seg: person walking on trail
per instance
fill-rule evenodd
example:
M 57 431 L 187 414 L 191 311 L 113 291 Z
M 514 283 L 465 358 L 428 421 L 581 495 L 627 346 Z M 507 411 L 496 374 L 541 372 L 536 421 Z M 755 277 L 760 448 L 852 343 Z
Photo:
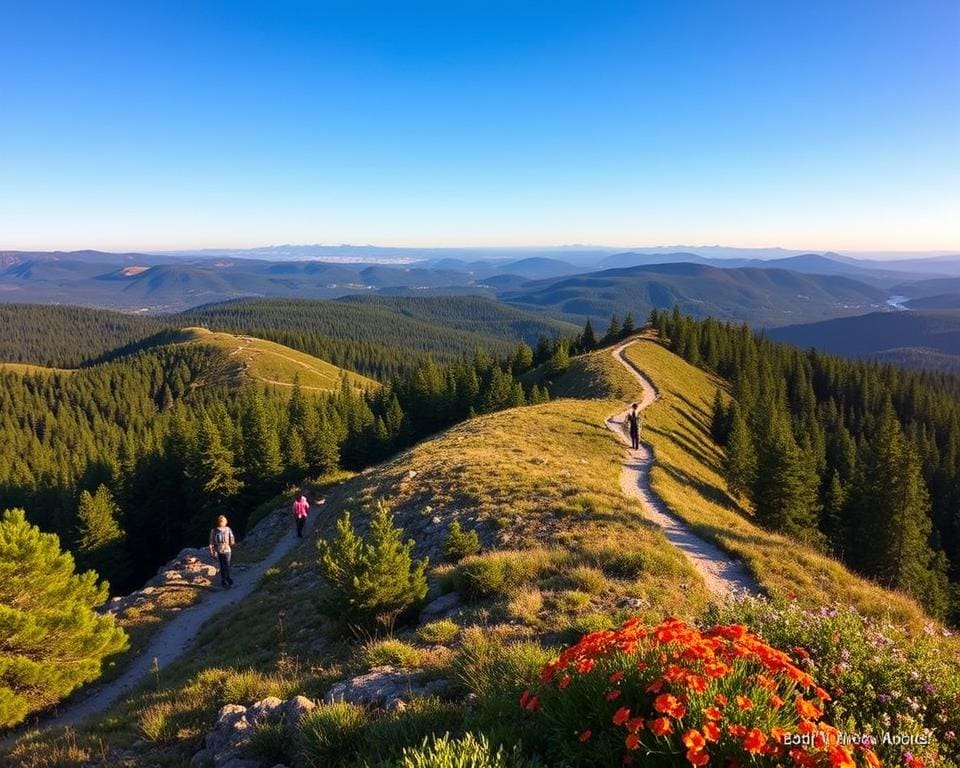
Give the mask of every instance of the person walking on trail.
M 639 450 L 639 443 L 641 423 L 641 415 L 638 409 L 638 403 L 633 403 L 630 411 L 628 412 L 627 419 L 631 441 L 631 446 L 633 450 Z
M 310 505 L 305 495 L 300 495 L 293 503 L 293 512 L 295 520 L 297 537 L 303 539 L 303 531 L 309 512 Z
M 301 494 L 293 503 L 293 510 L 296 526 L 297 538 L 303 538 L 303 532 L 311 505 L 305 495 Z M 313 503 L 316 505 L 321 505 L 325 504 L 325 498 L 319 498 Z
M 231 588 L 234 582 L 230 573 L 230 566 L 232 547 L 235 543 L 234 534 L 227 524 L 227 518 L 222 515 L 217 518 L 217 526 L 210 531 L 209 542 L 209 550 L 212 556 L 216 556 L 219 562 L 221 582 L 225 589 Z

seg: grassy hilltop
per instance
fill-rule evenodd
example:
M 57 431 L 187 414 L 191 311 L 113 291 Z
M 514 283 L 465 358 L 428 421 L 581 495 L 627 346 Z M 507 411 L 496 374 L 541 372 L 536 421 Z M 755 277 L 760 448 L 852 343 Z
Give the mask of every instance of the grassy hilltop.
M 247 602 L 202 630 L 187 656 L 112 709 L 107 716 L 74 732 L 23 740 L 8 756 L 14 765 L 36 768 L 76 764 L 186 766 L 225 703 L 249 704 L 268 695 L 322 697 L 333 682 L 386 663 L 410 670 L 414 680 L 447 681 L 443 700 L 426 699 L 394 714 L 322 708 L 323 717 L 338 718 L 336 758 L 317 759 L 317 732 L 284 741 L 267 727 L 251 741 L 250 753 L 266 767 L 280 761 L 299 766 L 370 764 L 418 744 L 426 733 L 470 729 L 510 741 L 520 691 L 535 682 L 541 666 L 585 632 L 613 626 L 633 614 L 653 623 L 670 614 L 692 621 L 716 615 L 700 576 L 619 488 L 624 449 L 602 422 L 639 396 L 639 386 L 606 349 L 576 359 L 555 385 L 555 401 L 473 418 L 341 484 L 330 495 L 314 537 L 331 537 L 339 514 L 349 509 L 361 532 L 378 499 L 389 503 L 406 536 L 415 539 L 414 557 L 428 556 L 431 597 L 456 589 L 464 600 L 453 617 L 416 626 L 402 621 L 390 639 L 357 640 L 320 610 L 321 582 L 312 538 L 269 572 Z M 742 558 L 767 593 L 793 601 L 786 615 L 839 602 L 891 621 L 920 625 L 927 620 L 914 602 L 853 575 L 837 562 L 754 525 L 748 509 L 728 493 L 719 469 L 720 453 L 709 433 L 711 401 L 721 381 L 689 365 L 649 337 L 630 347 L 627 357 L 657 385 L 662 398 L 646 412 L 644 435 L 657 453 L 651 483 L 667 505 L 704 537 Z M 478 533 L 482 550 L 455 563 L 443 559 L 447 532 L 454 521 Z M 805 644 L 812 624 L 808 617 L 795 626 L 761 610 L 751 615 L 782 643 Z M 944 675 L 957 649 L 929 637 L 915 646 L 931 654 L 928 668 Z M 461 704 L 466 693 L 477 696 L 467 710 Z
M 289 388 L 298 380 L 302 390 L 308 392 L 327 392 L 339 390 L 343 375 L 356 389 L 365 389 L 378 386 L 377 382 L 362 375 L 347 371 L 318 358 L 280 344 L 251 336 L 209 331 L 203 328 L 187 328 L 183 330 L 183 342 L 211 346 L 221 350 L 239 363 L 241 375 L 256 382 L 274 387 Z

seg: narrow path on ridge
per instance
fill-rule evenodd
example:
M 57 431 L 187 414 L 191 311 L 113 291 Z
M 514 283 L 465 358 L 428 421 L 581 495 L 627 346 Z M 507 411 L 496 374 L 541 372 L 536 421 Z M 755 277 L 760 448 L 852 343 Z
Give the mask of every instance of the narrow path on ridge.
M 661 528 L 669 542 L 681 550 L 704 580 L 708 589 L 718 597 L 727 598 L 745 595 L 758 595 L 762 593 L 758 584 L 742 563 L 713 544 L 701 538 L 685 523 L 669 511 L 663 501 L 652 490 L 649 479 L 654 460 L 652 447 L 641 439 L 640 448 L 636 451 L 627 447 L 628 456 L 621 471 L 621 487 L 626 495 L 638 499 L 646 517 Z M 645 410 L 659 398 L 657 388 L 625 357 L 625 349 L 636 342 L 628 342 L 613 349 L 613 357 L 626 368 L 641 385 L 643 394 L 639 404 L 640 410 Z M 605 425 L 629 447 L 625 427 L 628 409 L 607 419 Z
M 263 560 L 234 569 L 236 586 L 228 590 L 218 588 L 203 595 L 199 601 L 180 612 L 163 626 L 150 640 L 148 645 L 130 661 L 128 667 L 118 678 L 102 685 L 93 684 L 88 695 L 62 708 L 57 714 L 42 720 L 34 725 L 18 728 L 0 740 L 0 748 L 8 748 L 26 734 L 58 727 L 72 726 L 105 711 L 122 697 L 130 692 L 154 671 L 154 658 L 161 677 L 167 667 L 185 652 L 201 627 L 220 612 L 241 601 L 251 593 L 267 569 L 275 565 L 297 545 L 298 539 L 291 519 L 290 527 Z M 319 514 L 320 508 L 311 505 L 303 540 L 307 540 L 307 535 Z

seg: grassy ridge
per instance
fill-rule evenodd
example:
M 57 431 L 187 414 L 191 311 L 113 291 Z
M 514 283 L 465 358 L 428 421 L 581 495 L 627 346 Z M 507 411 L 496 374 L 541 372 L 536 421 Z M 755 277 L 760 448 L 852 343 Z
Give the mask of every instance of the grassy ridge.
M 898 622 L 919 625 L 928 620 L 915 602 L 906 596 L 882 588 L 852 573 L 837 561 L 753 524 L 749 509 L 728 494 L 720 469 L 721 453 L 709 435 L 713 398 L 718 387 L 723 388 L 724 383 L 679 358 L 653 339 L 643 339 L 626 350 L 627 358 L 656 384 L 662 399 L 647 410 L 643 437 L 653 446 L 657 462 L 651 473 L 651 484 L 670 509 L 702 535 L 743 560 L 769 595 L 784 598 L 795 598 L 805 605 L 816 606 L 838 601 L 852 605 L 868 615 L 891 617 Z
M 185 332 L 185 341 L 212 346 L 222 350 L 242 364 L 242 374 L 249 379 L 275 387 L 290 388 L 297 379 L 303 391 L 334 391 L 340 388 L 342 376 L 346 376 L 353 387 L 363 389 L 378 386 L 377 382 L 361 375 L 341 369 L 325 361 L 274 342 L 252 337 L 213 332 L 203 328 L 187 328 Z

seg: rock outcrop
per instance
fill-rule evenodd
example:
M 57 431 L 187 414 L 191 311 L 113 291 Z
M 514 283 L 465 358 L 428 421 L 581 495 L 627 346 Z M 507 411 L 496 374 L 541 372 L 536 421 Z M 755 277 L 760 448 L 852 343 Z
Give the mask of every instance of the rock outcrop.
M 215 768 L 259 768 L 259 762 L 245 755 L 245 748 L 255 729 L 261 724 L 283 722 L 291 731 L 302 717 L 314 709 L 316 704 L 302 695 L 286 701 L 273 697 L 267 697 L 247 707 L 237 704 L 226 704 L 219 712 L 215 726 L 204 738 L 204 748 L 192 756 L 191 765 L 197 768 L 208 766 Z
M 413 698 L 441 695 L 449 685 L 443 680 L 422 680 L 418 670 L 403 669 L 388 665 L 373 668 L 368 672 L 339 682 L 333 685 L 324 698 L 324 703 L 344 702 L 372 708 L 381 708 L 389 710 L 402 708 Z

